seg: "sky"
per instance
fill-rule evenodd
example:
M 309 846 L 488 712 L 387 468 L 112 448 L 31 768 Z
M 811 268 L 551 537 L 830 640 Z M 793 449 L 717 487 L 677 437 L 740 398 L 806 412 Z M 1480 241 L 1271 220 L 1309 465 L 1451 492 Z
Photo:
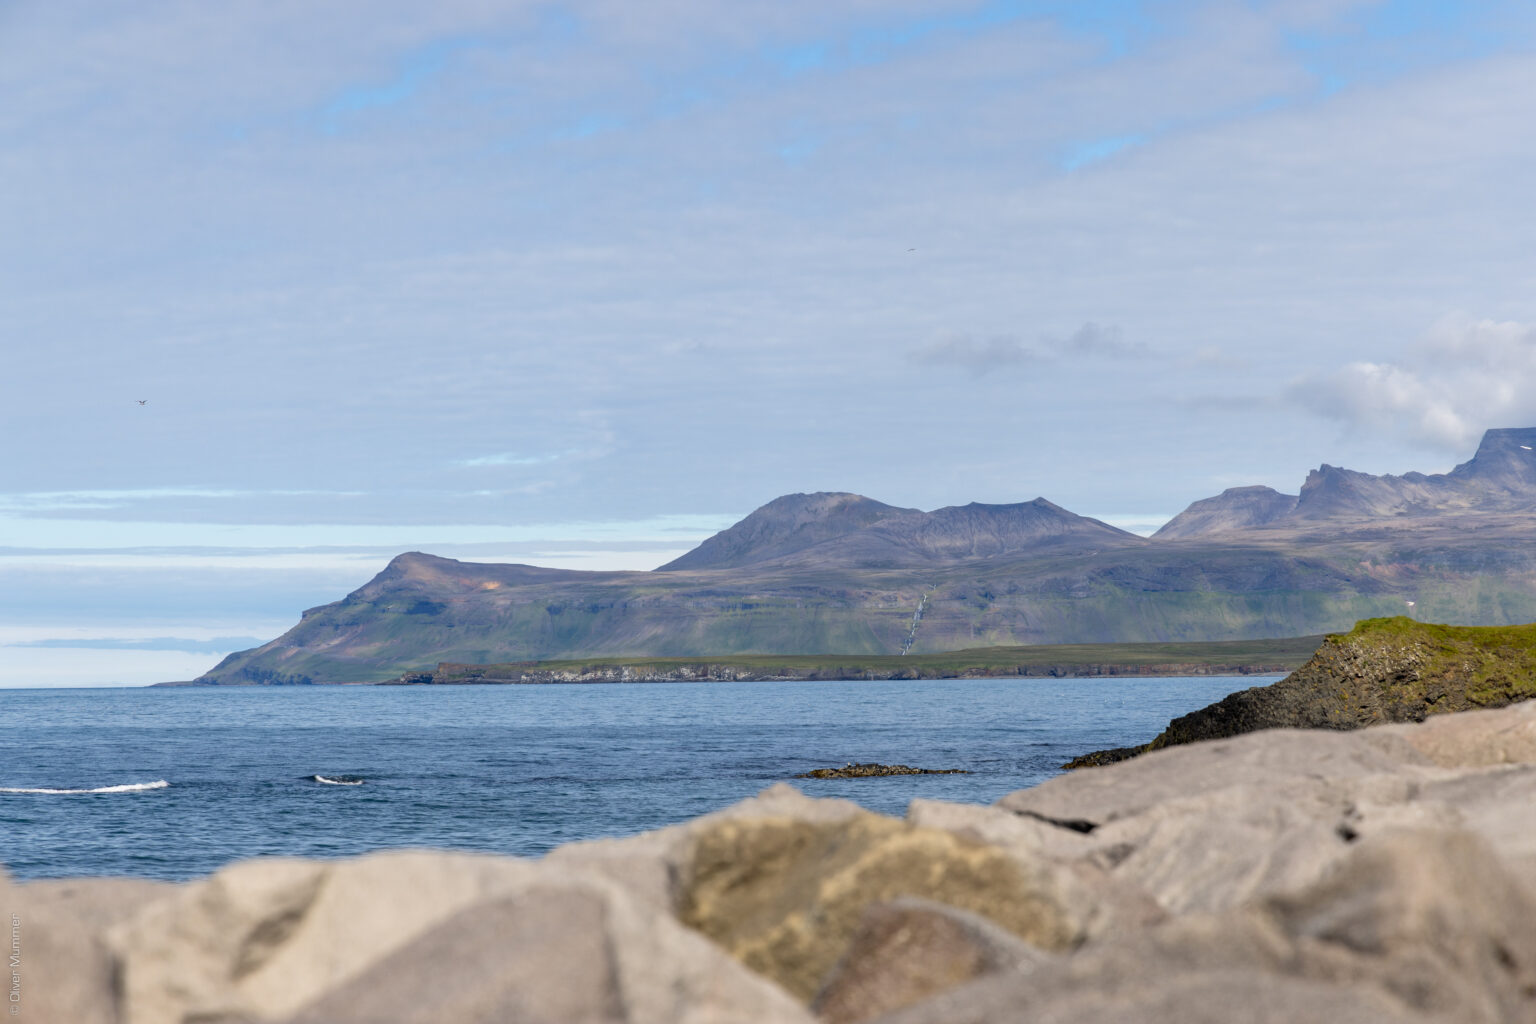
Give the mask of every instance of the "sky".
M 1355 0 L 737 0 L 538 2 L 527 0 L 0 1 L 0 686 L 130 684 L 192 677 L 363 584 L 399 551 L 578 568 L 654 568 L 782 493 L 844 489 L 908 508 L 1047 499 L 1141 533 L 1226 486 L 1266 484 L 1291 492 L 1321 462 L 1372 472 L 1442 471 L 1470 457 L 1484 428 L 1536 424 L 1535 4 Z

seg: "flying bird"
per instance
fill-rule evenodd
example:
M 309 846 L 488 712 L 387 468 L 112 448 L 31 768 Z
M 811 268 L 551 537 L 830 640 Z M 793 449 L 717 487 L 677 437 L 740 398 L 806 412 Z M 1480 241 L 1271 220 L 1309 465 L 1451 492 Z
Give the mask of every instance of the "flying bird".
M 141 406 L 147 405 L 147 400 L 136 400 L 137 404 Z

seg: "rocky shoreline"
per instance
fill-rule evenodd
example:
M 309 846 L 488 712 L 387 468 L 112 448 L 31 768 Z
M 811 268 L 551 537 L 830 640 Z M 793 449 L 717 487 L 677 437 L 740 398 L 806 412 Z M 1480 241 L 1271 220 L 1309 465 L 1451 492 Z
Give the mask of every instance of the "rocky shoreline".
M 914 800 L 903 819 L 874 814 L 844 800 L 816 799 L 783 784 L 723 811 L 642 836 L 564 845 L 540 860 L 431 851 L 397 851 L 332 861 L 258 858 L 181 885 L 118 878 L 0 883 L 0 908 L 18 946 L 16 1020 L 88 1024 L 472 1024 L 513 1021 L 727 1024 L 960 1024 L 1134 1020 L 1142 1024 L 1315 1021 L 1529 1024 L 1536 1010 L 1536 701 L 1357 730 L 1275 730 L 1160 749 L 1120 764 L 1069 773 L 986 806 Z
M 750 667 L 737 664 L 704 662 L 660 668 L 639 664 L 614 663 L 575 668 L 527 666 L 475 665 L 444 663 L 432 671 L 406 672 L 400 678 L 375 685 L 520 685 L 612 683 L 700 682 L 862 681 L 937 679 L 1119 677 L 1227 675 L 1232 676 L 1273 674 L 1288 671 L 1291 665 L 1277 661 L 1217 663 L 1189 662 L 1130 663 L 1106 662 L 989 665 L 950 669 L 915 664 L 874 667 L 862 664 L 829 663 L 823 667 Z

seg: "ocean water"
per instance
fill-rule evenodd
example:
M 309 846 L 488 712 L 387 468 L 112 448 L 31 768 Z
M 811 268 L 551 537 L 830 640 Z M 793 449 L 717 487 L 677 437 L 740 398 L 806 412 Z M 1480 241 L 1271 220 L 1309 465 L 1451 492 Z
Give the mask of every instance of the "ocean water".
M 533 856 L 572 840 L 637 833 L 718 809 L 784 780 L 812 795 L 848 797 L 875 811 L 900 815 L 914 797 L 985 803 L 1058 774 L 1060 764 L 1080 752 L 1147 741 L 1172 718 L 1274 677 L 1153 678 L 530 686 L 0 690 L 0 862 L 17 879 L 108 874 L 180 879 L 206 874 L 233 860 L 260 855 L 334 857 L 393 847 L 451 848 Z M 837 780 L 791 780 L 800 771 L 868 761 L 964 770 L 973 774 Z

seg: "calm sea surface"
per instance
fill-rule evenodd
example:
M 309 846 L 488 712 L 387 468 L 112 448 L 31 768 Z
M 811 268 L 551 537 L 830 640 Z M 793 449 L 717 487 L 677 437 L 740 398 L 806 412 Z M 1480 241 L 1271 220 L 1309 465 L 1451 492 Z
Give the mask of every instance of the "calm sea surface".
M 17 878 L 112 874 L 178 879 L 205 874 L 234 859 L 260 855 L 338 856 L 391 847 L 424 846 L 535 855 L 572 840 L 635 833 L 715 810 L 806 770 L 866 761 L 969 770 L 974 774 L 793 782 L 810 795 L 849 797 L 876 811 L 900 815 L 914 796 L 985 803 L 1058 774 L 1058 765 L 1076 753 L 1150 740 L 1171 718 L 1275 677 L 436 687 L 0 690 L 0 861 Z

